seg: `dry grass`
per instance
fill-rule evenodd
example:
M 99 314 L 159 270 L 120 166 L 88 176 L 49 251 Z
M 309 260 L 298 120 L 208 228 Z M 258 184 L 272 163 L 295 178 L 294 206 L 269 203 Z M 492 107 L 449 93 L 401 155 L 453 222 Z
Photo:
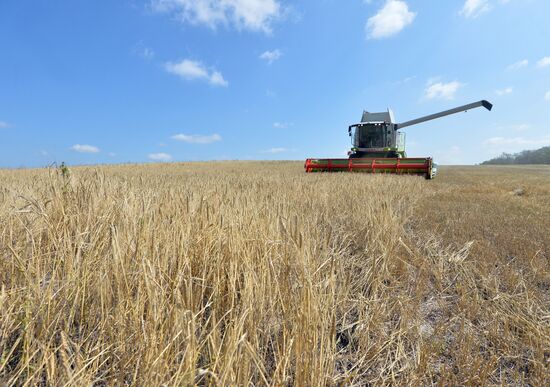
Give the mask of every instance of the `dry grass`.
M 0 383 L 26 385 L 139 384 L 287 385 L 382 384 L 548 384 L 550 349 L 550 201 L 550 170 L 482 168 L 442 169 L 439 179 L 429 183 L 421 178 L 354 174 L 304 174 L 300 163 L 235 162 L 80 168 L 72 169 L 68 178 L 53 170 L 0 171 Z

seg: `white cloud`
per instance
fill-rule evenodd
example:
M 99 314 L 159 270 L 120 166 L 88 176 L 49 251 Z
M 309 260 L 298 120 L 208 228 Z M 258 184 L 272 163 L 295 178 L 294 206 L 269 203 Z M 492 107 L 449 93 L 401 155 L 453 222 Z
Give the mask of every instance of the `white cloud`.
M 277 49 L 270 51 L 266 51 L 259 56 L 260 59 L 267 61 L 268 64 L 271 64 L 277 60 L 282 56 L 282 52 L 278 49 Z
M 412 76 L 393 82 L 392 85 L 400 85 L 405 84 L 417 78 L 415 77 L 417 76 Z
M 486 12 L 491 10 L 496 3 L 501 4 L 507 4 L 512 0 L 465 0 L 464 4 L 460 12 L 461 15 L 468 18 L 475 18 Z
M 95 153 L 99 153 L 100 151 L 100 149 L 98 147 L 90 145 L 86 145 L 76 144 L 69 148 L 80 153 L 91 153 L 89 154 Z
M 153 58 L 155 54 L 153 50 L 147 47 L 145 47 L 140 51 L 140 55 L 145 58 L 147 59 L 151 59 Z
M 386 0 L 385 4 L 378 12 L 378 13 L 368 19 L 366 26 L 368 37 L 375 39 L 389 37 L 398 33 L 413 22 L 416 15 L 416 13 L 410 11 L 406 2 L 401 0 Z
M 545 96 L 545 100 L 550 101 L 550 91 L 546 92 Z
M 491 8 L 488 0 L 466 0 L 460 13 L 462 15 L 468 18 L 473 18 L 477 17 Z
M 517 70 L 523 67 L 524 67 L 528 66 L 529 62 L 527 59 L 523 59 L 525 60 L 521 60 L 512 64 L 507 67 L 507 70 Z
M 148 157 L 151 160 L 156 161 L 160 161 L 164 162 L 172 160 L 172 156 L 170 154 L 166 153 L 151 153 L 153 154 L 149 154 Z
M 506 87 L 508 88 L 500 89 L 495 91 L 497 95 L 501 96 L 511 94 L 513 93 L 513 87 Z
M 219 25 L 232 25 L 239 29 L 244 29 L 254 31 L 262 31 L 269 34 L 272 30 L 272 23 L 276 20 L 282 17 L 283 9 L 278 0 L 151 0 L 152 6 L 155 11 L 174 14 L 183 22 L 195 25 L 202 24 L 214 29 Z
M 185 80 L 204 80 L 214 86 L 228 86 L 228 82 L 225 80 L 220 72 L 216 71 L 209 72 L 200 62 L 187 59 L 175 63 L 169 62 L 165 64 L 165 68 L 168 72 L 176 75 Z
M 191 135 L 181 134 L 177 134 L 171 137 L 171 138 L 178 141 L 195 144 L 209 144 L 223 140 L 221 136 L 217 134 L 207 135 Z
M 544 57 L 537 62 L 537 66 L 541 68 L 544 67 L 550 66 L 550 57 Z
M 289 149 L 282 147 L 275 147 L 263 151 L 260 153 L 267 153 L 274 154 L 283 153 L 289 151 Z
M 116 153 L 112 152 L 110 152 L 109 151 L 108 156 L 112 157 L 116 157 Z
M 433 84 L 433 81 L 429 81 L 428 86 L 425 91 L 425 97 L 429 99 L 454 99 L 455 95 L 459 88 L 463 87 L 464 85 L 457 81 L 446 83 L 438 82 Z
M 221 86 L 226 87 L 228 86 L 228 82 L 224 79 L 221 73 L 217 71 L 212 72 L 209 79 L 210 84 L 217 86 Z
M 155 54 L 154 50 L 146 46 L 145 45 L 142 40 L 135 45 L 134 49 L 134 53 L 135 53 L 145 59 L 150 60 L 154 58 Z
M 12 127 L 12 125 L 6 122 L 2 121 L 0 121 L 0 129 L 4 129 Z
M 294 125 L 293 123 L 289 122 L 274 122 L 273 125 L 274 128 L 283 129 L 287 128 Z

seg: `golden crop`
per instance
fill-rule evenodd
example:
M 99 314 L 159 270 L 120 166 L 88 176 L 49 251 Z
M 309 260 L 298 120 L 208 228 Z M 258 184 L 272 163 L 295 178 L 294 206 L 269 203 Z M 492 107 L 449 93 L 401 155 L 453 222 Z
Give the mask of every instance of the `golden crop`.
M 483 167 L 443 168 L 434 182 L 415 177 L 360 174 L 305 174 L 299 162 L 221 162 L 209 163 L 109 166 L 72 168 L 68 171 L 46 170 L 0 170 L 0 384 L 87 385 L 135 384 L 140 385 L 242 385 L 431 384 L 549 384 L 550 350 L 550 169 Z

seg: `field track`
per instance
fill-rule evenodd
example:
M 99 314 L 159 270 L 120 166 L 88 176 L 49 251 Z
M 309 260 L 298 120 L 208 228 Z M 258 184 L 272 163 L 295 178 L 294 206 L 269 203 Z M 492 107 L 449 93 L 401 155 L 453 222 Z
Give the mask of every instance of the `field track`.
M 87 385 L 137 384 L 142 385 L 242 385 L 431 384 L 491 384 L 546 385 L 550 384 L 550 168 L 541 166 L 511 167 L 441 167 L 437 178 L 431 182 L 419 177 L 354 174 L 305 174 L 301 162 L 214 162 L 78 167 L 62 173 L 60 169 L 0 170 L 0 384 Z

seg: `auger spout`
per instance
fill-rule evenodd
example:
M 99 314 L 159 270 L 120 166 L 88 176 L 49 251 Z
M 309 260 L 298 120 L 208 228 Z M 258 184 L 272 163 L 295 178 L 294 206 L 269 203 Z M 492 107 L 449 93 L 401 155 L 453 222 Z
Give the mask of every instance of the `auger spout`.
M 484 107 L 491 112 L 493 105 L 489 102 L 485 100 L 482 100 L 477 102 L 465 105 L 444 111 L 419 118 L 401 123 L 395 124 L 394 129 L 395 130 L 414 125 L 446 116 L 462 112 L 468 111 L 468 110 L 480 107 Z

